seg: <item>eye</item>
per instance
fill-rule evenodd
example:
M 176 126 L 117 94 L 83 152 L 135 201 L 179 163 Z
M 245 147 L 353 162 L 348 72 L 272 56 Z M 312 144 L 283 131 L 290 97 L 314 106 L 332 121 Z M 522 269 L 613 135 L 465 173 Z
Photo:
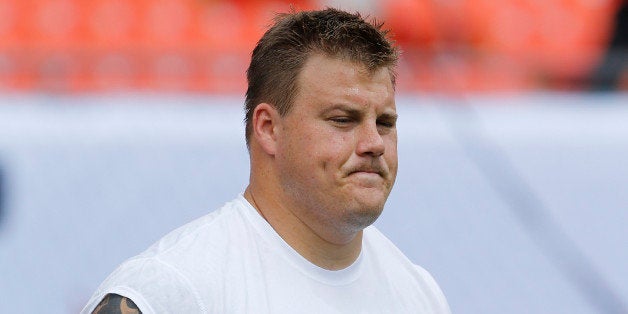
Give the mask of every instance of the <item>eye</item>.
M 395 127 L 396 123 L 396 121 L 387 119 L 383 119 L 381 120 L 377 120 L 377 125 L 380 126 L 387 128 L 391 128 Z
M 347 124 L 353 122 L 353 119 L 349 117 L 345 116 L 336 116 L 338 117 L 333 117 L 329 119 L 329 120 L 339 124 Z

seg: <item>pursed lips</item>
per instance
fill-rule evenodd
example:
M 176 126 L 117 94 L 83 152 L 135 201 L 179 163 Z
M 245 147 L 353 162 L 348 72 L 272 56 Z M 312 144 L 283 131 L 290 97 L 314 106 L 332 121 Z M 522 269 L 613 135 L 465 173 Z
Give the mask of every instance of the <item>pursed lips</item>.
M 375 169 L 359 169 L 349 172 L 348 176 L 350 176 L 354 174 L 358 174 L 362 173 L 369 174 L 376 174 L 383 178 L 385 177 L 385 175 L 384 171 Z

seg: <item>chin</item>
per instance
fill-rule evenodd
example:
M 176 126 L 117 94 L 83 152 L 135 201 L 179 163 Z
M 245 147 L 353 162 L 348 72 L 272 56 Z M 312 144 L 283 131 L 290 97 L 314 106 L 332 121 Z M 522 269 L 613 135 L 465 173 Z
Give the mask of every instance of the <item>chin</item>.
M 358 211 L 373 212 L 377 212 L 381 213 L 388 196 L 388 192 L 385 188 L 379 187 L 377 188 L 366 188 L 358 189 L 354 192 L 355 208 L 358 208 Z
M 382 213 L 386 197 L 376 192 L 372 192 L 367 195 L 360 195 L 364 197 L 356 197 L 356 201 L 352 208 L 348 208 L 346 220 L 349 224 L 353 225 L 362 229 L 372 224 Z
M 360 210 L 351 211 L 346 214 L 344 218 L 344 223 L 346 227 L 346 231 L 351 232 L 355 232 L 360 231 L 367 227 L 371 225 L 375 222 L 382 212 L 382 207 L 378 208 L 363 208 Z

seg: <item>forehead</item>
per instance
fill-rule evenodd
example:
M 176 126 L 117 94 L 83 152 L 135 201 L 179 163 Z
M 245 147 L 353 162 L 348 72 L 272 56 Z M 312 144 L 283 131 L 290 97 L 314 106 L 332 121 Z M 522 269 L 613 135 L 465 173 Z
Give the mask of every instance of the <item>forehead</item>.
M 308 58 L 298 77 L 298 89 L 296 100 L 323 105 L 333 105 L 337 103 L 346 103 L 358 106 L 374 106 L 381 109 L 395 110 L 394 93 L 391 74 L 388 68 L 384 67 L 369 70 L 362 64 L 320 54 L 314 54 Z

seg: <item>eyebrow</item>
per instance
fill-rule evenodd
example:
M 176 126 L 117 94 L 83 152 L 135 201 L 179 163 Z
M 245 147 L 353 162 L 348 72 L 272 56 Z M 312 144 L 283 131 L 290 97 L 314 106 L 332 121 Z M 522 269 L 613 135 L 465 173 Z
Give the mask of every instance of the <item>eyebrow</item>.
M 384 113 L 379 116 L 379 117 L 387 120 L 391 120 L 396 122 L 398 119 L 398 114 L 396 113 Z
M 340 110 L 352 115 L 357 115 L 361 114 L 361 110 L 355 108 L 349 105 L 345 104 L 334 104 L 329 107 L 324 109 L 322 113 L 325 114 L 335 110 Z

